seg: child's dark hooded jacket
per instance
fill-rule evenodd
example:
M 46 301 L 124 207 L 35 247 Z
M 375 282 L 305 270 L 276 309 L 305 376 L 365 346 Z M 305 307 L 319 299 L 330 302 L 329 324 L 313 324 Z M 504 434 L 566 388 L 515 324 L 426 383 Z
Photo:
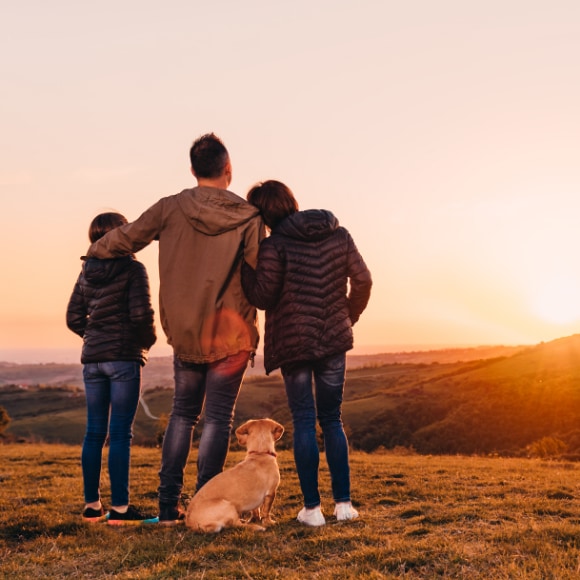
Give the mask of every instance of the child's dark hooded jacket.
M 152 308 L 148 279 L 145 267 L 131 256 L 103 260 L 92 258 L 86 259 L 74 288 L 68 305 L 66 319 L 68 328 L 83 338 L 82 363 L 118 361 L 137 361 L 145 365 L 148 350 L 155 342 L 154 312 Z

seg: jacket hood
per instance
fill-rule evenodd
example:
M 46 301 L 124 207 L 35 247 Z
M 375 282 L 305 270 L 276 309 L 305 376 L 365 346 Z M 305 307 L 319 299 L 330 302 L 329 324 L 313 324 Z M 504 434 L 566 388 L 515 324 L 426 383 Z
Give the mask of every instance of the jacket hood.
M 177 201 L 181 210 L 188 219 L 194 229 L 206 235 L 219 235 L 243 225 L 259 213 L 257 209 L 242 198 L 230 191 L 217 188 L 205 187 L 196 187 L 181 192 L 177 196 Z
M 336 231 L 339 226 L 338 220 L 329 210 L 319 210 L 313 209 L 311 210 L 299 211 L 287 217 L 273 229 L 273 233 L 284 235 L 295 239 L 306 240 L 318 240 L 326 238 Z
M 131 255 L 118 258 L 110 259 L 102 259 L 81 257 L 84 262 L 82 268 L 82 272 L 87 282 L 96 286 L 106 285 L 121 272 L 127 269 L 134 258 Z

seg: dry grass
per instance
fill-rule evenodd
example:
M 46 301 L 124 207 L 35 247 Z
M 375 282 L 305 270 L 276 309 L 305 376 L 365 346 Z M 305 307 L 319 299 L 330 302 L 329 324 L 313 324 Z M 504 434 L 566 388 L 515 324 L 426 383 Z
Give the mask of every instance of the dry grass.
M 279 524 L 263 533 L 232 529 L 216 536 L 196 535 L 185 529 L 164 529 L 157 526 L 116 530 L 101 524 L 88 525 L 81 523 L 82 487 L 78 447 L 53 445 L 6 445 L 0 447 L 0 578 L 118 578 L 122 579 L 217 578 L 370 578 L 563 579 L 580 577 L 580 468 L 577 464 L 494 458 L 402 456 L 390 454 L 352 454 L 353 497 L 362 517 L 357 521 L 338 524 L 330 516 L 326 528 L 307 529 L 294 520 L 301 503 L 291 452 L 282 451 L 279 456 L 283 481 L 273 510 Z M 133 457 L 132 502 L 155 513 L 159 450 L 135 447 Z M 326 514 L 332 513 L 327 471 L 321 476 Z M 194 484 L 194 456 L 186 478 L 189 488 Z M 244 453 L 230 453 L 229 462 L 239 461 Z

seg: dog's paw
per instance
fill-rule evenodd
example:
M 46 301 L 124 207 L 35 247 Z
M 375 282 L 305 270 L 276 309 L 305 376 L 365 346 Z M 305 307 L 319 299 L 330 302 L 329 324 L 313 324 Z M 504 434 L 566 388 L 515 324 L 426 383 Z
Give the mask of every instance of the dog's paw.
M 246 512 L 242 514 L 240 519 L 244 524 L 248 524 L 253 523 L 260 524 L 262 520 L 259 509 L 257 510 L 253 510 L 250 512 Z

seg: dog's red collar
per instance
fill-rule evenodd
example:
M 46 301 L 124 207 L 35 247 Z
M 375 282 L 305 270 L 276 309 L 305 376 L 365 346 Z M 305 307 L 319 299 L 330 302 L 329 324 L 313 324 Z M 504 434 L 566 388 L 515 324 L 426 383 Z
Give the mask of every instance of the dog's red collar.
M 261 451 L 263 452 L 257 451 L 250 451 L 247 453 L 252 454 L 259 454 L 257 455 L 263 454 L 267 454 L 273 457 L 277 457 L 277 455 L 275 452 L 271 451 Z

